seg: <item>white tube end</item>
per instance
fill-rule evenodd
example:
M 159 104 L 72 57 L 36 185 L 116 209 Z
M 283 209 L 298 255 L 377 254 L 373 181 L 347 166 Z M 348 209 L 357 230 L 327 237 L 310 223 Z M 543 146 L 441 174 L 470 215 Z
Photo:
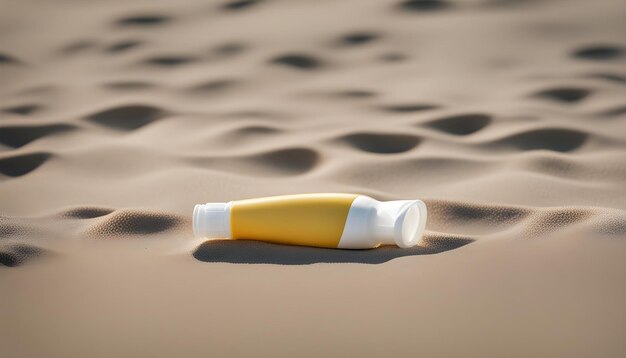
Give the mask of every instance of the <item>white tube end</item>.
M 195 205 L 192 218 L 192 225 L 194 236 L 201 238 L 231 238 L 230 221 L 230 212 L 231 202 L 227 203 L 211 203 Z
M 427 218 L 427 208 L 424 202 L 420 200 L 413 200 L 407 205 L 403 206 L 399 214 L 396 218 L 394 225 L 394 240 L 399 247 L 404 248 L 408 248 L 417 245 L 421 239 L 425 229 Z
M 379 202 L 377 206 L 376 217 L 374 228 L 374 233 L 375 241 L 379 242 L 385 245 L 396 245 L 402 248 L 408 248 L 418 244 L 425 229 L 427 217 L 427 209 L 425 203 L 419 200 L 397 200 L 389 201 Z

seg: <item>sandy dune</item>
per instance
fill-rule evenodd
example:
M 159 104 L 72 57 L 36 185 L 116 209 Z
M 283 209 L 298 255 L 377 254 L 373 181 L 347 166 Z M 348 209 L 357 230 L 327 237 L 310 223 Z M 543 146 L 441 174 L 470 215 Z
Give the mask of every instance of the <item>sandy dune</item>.
M 626 39 L 626 6 L 619 0 L 315 1 L 261 0 L 212 1 L 24 1 L 0 2 L 0 357 L 260 356 L 393 356 L 626 357 Z M 325 250 L 258 243 L 197 240 L 191 234 L 190 215 L 194 203 L 306 192 L 355 192 L 382 199 L 421 198 L 430 208 L 426 237 L 420 246 L 405 250 L 390 247 L 361 251 Z

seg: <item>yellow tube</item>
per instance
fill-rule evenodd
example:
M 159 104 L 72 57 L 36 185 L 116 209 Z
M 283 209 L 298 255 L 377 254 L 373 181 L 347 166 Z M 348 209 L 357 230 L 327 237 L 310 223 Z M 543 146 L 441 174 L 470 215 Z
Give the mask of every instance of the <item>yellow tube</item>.
M 424 230 L 426 222 L 426 206 L 421 200 L 401 200 L 381 202 L 367 196 L 354 194 L 335 194 L 313 194 L 291 195 L 234 201 L 226 203 L 211 203 L 195 205 L 193 216 L 193 231 L 197 237 L 258 240 L 273 243 L 349 249 L 373 248 L 382 245 L 396 245 L 404 248 L 416 245 Z

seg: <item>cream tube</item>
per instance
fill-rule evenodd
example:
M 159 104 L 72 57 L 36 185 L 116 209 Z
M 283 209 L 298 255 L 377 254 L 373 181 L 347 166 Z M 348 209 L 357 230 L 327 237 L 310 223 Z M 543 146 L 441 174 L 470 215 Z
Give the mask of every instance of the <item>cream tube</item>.
M 360 249 L 373 248 L 383 245 L 396 245 L 403 248 L 411 247 L 417 244 L 421 238 L 426 225 L 427 211 L 426 205 L 421 200 L 401 200 L 381 202 L 367 196 L 352 194 L 302 194 L 233 201 L 226 203 L 211 203 L 195 205 L 193 216 L 193 232 L 196 237 L 212 238 L 257 240 L 284 244 L 347 249 Z

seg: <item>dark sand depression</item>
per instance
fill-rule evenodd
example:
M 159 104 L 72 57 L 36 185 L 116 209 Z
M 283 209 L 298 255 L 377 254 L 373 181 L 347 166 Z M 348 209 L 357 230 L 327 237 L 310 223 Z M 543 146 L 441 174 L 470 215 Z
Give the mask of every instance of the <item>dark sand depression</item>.
M 626 308 L 626 167 L 626 5 L 618 0 L 343 1 L 45 1 L 29 0 L 0 4 L 0 357 L 209 356 L 520 356 L 625 357 Z M 426 239 L 417 248 L 347 251 L 283 246 L 252 242 L 194 240 L 189 219 L 195 203 L 305 192 L 356 192 L 383 200 L 421 198 L 429 205 Z

